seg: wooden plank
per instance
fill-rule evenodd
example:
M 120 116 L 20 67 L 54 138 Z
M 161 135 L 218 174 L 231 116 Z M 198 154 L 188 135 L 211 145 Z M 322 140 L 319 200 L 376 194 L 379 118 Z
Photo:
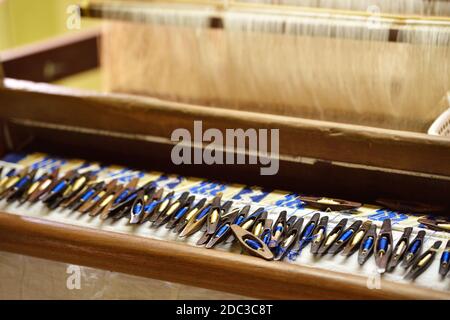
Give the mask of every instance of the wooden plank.
M 100 36 L 100 29 L 94 28 L 88 30 L 82 31 L 72 34 L 66 35 L 34 44 L 5 51 L 0 54 L 0 59 L 3 63 L 4 73 L 6 77 L 42 82 L 49 82 L 61 79 L 74 74 L 93 69 L 99 67 L 98 44 Z
M 437 103 L 444 93 L 450 86 L 450 69 L 420 68 L 424 64 L 445 64 L 447 47 L 413 45 L 405 43 L 391 43 L 334 38 L 341 32 L 336 32 L 333 37 L 304 35 L 300 36 L 290 36 L 285 33 L 238 32 L 216 29 L 203 29 L 200 35 L 195 28 L 152 24 L 113 22 L 102 36 L 102 66 L 105 76 L 105 87 L 112 92 L 130 93 L 231 109 L 291 116 L 418 132 L 425 132 L 434 119 L 443 111 Z M 352 65 L 359 60 L 358 68 L 351 70 L 342 66 Z M 168 57 L 167 53 L 175 50 L 184 53 Z M 392 71 L 392 65 L 396 65 L 397 70 L 408 70 L 403 73 Z M 135 35 L 148 40 L 144 42 L 135 41 Z M 246 55 L 253 57 L 247 62 Z M 200 43 L 200 50 L 196 43 Z
M 8 107 L 0 109 L 0 117 L 7 119 L 20 119 L 58 125 L 103 130 L 110 132 L 156 136 L 168 140 L 174 129 L 181 128 L 192 129 L 194 120 L 202 120 L 204 131 L 208 128 L 217 128 L 222 131 L 228 128 L 280 129 L 280 157 L 298 162 L 302 157 L 408 171 L 422 173 L 450 176 L 450 140 L 445 138 L 416 133 L 337 123 L 274 115 L 206 107 L 165 101 L 157 99 L 119 94 L 105 94 L 75 90 L 48 85 L 10 79 L 6 79 L 4 88 L 0 90 L 0 104 Z
M 273 176 L 261 176 L 259 164 L 213 165 L 175 165 L 171 160 L 172 144 L 156 141 L 143 140 L 136 137 L 122 137 L 102 134 L 96 131 L 90 132 L 82 132 L 65 128 L 41 127 L 37 124 L 23 123 L 12 121 L 7 124 L 12 138 L 12 145 L 16 148 L 30 142 L 30 136 L 34 138 L 28 148 L 29 151 L 38 151 L 69 158 L 81 158 L 92 161 L 100 161 L 104 163 L 121 164 L 125 166 L 145 170 L 154 170 L 186 176 L 200 177 L 209 180 L 260 186 L 270 189 L 289 190 L 304 194 L 321 195 L 334 198 L 349 199 L 365 203 L 374 203 L 379 197 L 418 201 L 450 208 L 450 199 L 447 194 L 450 187 L 450 179 L 437 179 L 427 176 L 408 175 L 380 170 L 368 170 L 363 167 L 355 167 L 333 164 L 329 162 L 320 162 L 310 163 L 280 160 L 278 173 Z M 450 209 L 442 213 L 450 216 Z
M 269 262 L 253 257 L 215 250 L 193 247 L 183 244 L 158 240 L 58 223 L 34 217 L 19 216 L 0 212 L 0 250 L 19 253 L 37 257 L 163 280 L 261 298 L 280 299 L 450 299 L 449 293 L 381 280 L 381 289 L 367 289 L 367 279 L 363 277 L 303 266 L 299 266 L 281 262 Z

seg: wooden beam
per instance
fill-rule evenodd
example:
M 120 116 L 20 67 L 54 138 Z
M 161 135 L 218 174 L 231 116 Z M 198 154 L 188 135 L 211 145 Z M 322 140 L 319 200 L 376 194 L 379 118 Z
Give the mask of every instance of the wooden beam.
M 260 298 L 277 299 L 450 299 L 449 293 L 381 280 L 381 289 L 372 290 L 367 288 L 365 277 L 279 262 L 269 262 L 253 257 L 215 250 L 194 247 L 183 244 L 69 225 L 32 217 L 12 215 L 0 211 L 0 250 L 24 254 L 37 257 L 152 278 Z
M 228 128 L 280 129 L 280 157 L 294 161 L 301 161 L 304 157 L 334 162 L 341 162 L 386 169 L 392 169 L 450 177 L 450 139 L 424 134 L 329 122 L 266 114 L 207 107 L 165 101 L 157 99 L 121 94 L 107 94 L 83 91 L 48 85 L 10 79 L 5 79 L 5 88 L 0 89 L 0 104 L 8 107 L 0 109 L 0 117 L 7 119 L 19 119 L 63 126 L 74 127 L 135 135 L 148 135 L 169 140 L 172 132 L 178 128 L 192 129 L 194 120 L 203 120 L 203 129 L 216 128 L 223 131 Z
M 51 82 L 78 73 L 99 67 L 98 47 L 98 43 L 100 36 L 100 29 L 95 28 L 66 35 L 34 44 L 5 51 L 0 54 L 0 59 L 3 63 L 4 73 L 6 77 L 28 80 L 39 82 Z
M 269 189 L 289 190 L 301 193 L 353 200 L 365 203 L 374 203 L 379 198 L 387 198 L 418 201 L 450 208 L 450 200 L 447 193 L 450 188 L 450 179 L 437 179 L 424 175 L 419 176 L 409 175 L 382 170 L 368 170 L 363 167 L 354 167 L 319 161 L 309 163 L 284 160 L 280 160 L 278 173 L 274 176 L 261 176 L 259 164 L 209 165 L 174 165 L 171 159 L 172 144 L 161 141 L 143 140 L 133 136 L 122 136 L 103 134 L 97 131 L 85 132 L 65 128 L 41 127 L 39 122 L 34 124 L 12 120 L 8 124 L 11 147 L 15 150 L 28 144 L 27 150 L 44 152 L 67 158 L 82 158 L 88 161 L 97 161 L 145 170 L 151 170 L 196 177 L 227 183 L 238 183 L 248 185 L 255 185 Z M 450 209 L 441 214 L 450 216 Z

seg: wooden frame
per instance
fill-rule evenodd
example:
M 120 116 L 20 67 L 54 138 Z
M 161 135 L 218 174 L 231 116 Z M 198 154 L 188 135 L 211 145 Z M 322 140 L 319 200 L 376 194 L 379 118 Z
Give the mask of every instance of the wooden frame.
M 205 130 L 210 127 L 222 130 L 226 128 L 279 128 L 281 133 L 280 155 L 293 161 L 301 157 L 357 164 L 376 167 L 439 175 L 450 177 L 450 141 L 442 137 L 431 136 L 424 134 L 297 118 L 198 106 L 122 94 L 105 94 L 68 89 L 55 86 L 5 79 L 5 88 L 1 90 L 0 101 L 2 105 L 9 105 L 14 107 L 1 108 L 0 117 L 8 119 L 20 119 L 59 125 L 138 135 L 147 135 L 156 136 L 168 140 L 175 128 L 192 128 L 194 120 L 202 120 Z M 297 142 L 300 137 L 302 143 Z
M 276 188 L 289 180 L 298 188 L 310 177 L 311 181 L 337 174 L 340 178 L 329 190 L 354 182 L 355 171 L 364 180 L 380 180 L 376 193 L 384 185 L 388 190 L 404 187 L 400 192 L 416 195 L 423 194 L 431 201 L 445 198 L 449 185 L 450 142 L 446 139 L 418 134 L 247 112 L 201 107 L 127 95 L 108 95 L 62 88 L 56 86 L 6 79 L 4 88 L 0 88 L 0 105 L 8 106 L 0 109 L 1 135 L 7 133 L 9 141 L 7 146 L 5 136 L 0 136 L 1 149 L 21 148 L 27 145 L 53 145 L 56 149 L 82 155 L 102 156 L 113 161 L 121 154 L 126 158 L 141 157 L 156 164 L 166 164 L 166 169 L 175 167 L 167 165 L 172 144 L 169 139 L 171 131 L 180 127 L 191 128 L 194 120 L 203 120 L 204 128 L 280 128 L 280 154 L 282 158 L 280 175 L 264 181 Z M 252 257 L 194 247 L 182 244 L 68 225 L 33 217 L 21 216 L 0 212 L 0 250 L 170 281 L 261 298 L 292 299 L 302 298 L 315 299 L 450 299 L 449 293 L 382 280 L 380 290 L 368 290 L 365 277 L 279 262 L 268 262 Z M 227 167 L 227 178 L 239 177 L 260 183 L 252 167 Z M 211 174 L 218 167 L 203 168 L 193 172 Z M 319 162 L 318 167 L 304 160 L 305 157 Z M 438 194 L 434 200 L 428 187 Z M 385 153 L 393 153 L 388 159 Z M 393 183 L 386 183 L 387 179 L 392 179 Z M 408 173 L 397 172 L 400 168 Z
M 190 246 L 178 243 L 156 240 L 56 223 L 37 218 L 17 216 L 0 212 L 0 249 L 38 257 L 153 278 L 239 294 L 258 298 L 275 299 L 450 299 L 450 293 L 442 292 L 381 280 L 381 289 L 367 289 L 367 279 L 363 277 L 333 272 L 325 270 L 279 262 L 268 262 L 254 257 Z
M 34 81 L 39 82 L 52 82 L 74 74 L 93 69 L 99 67 L 98 45 L 101 33 L 99 28 L 93 28 L 72 34 L 62 36 L 52 39 L 18 48 L 7 50 L 0 54 L 0 59 L 3 65 L 5 77 Z
M 7 122 L 10 129 L 21 128 L 20 133 L 10 135 L 19 139 L 14 145 L 19 146 L 31 139 L 44 141 L 43 145 L 59 146 L 58 151 L 89 149 L 92 154 L 117 159 L 122 146 L 126 148 L 128 159 L 142 158 L 153 163 L 161 163 L 168 172 L 180 172 L 203 176 L 208 173 L 217 174 L 214 166 L 181 166 L 170 165 L 170 149 L 174 143 L 170 141 L 171 132 L 177 128 L 192 128 L 194 120 L 203 120 L 203 128 L 217 128 L 222 131 L 228 128 L 278 128 L 280 132 L 280 171 L 276 177 L 260 176 L 256 170 L 258 166 L 235 166 L 232 171 L 237 173 L 228 175 L 230 179 L 236 177 L 244 183 L 251 183 L 273 187 L 300 191 L 306 183 L 309 191 L 351 200 L 374 201 L 373 196 L 428 202 L 450 207 L 450 199 L 446 196 L 450 185 L 450 141 L 444 138 L 422 134 L 264 114 L 203 107 L 128 95 L 98 93 L 75 90 L 49 85 L 6 79 L 5 88 L 0 90 L 0 104 L 12 106 L 0 109 L 0 118 Z M 145 152 L 144 145 L 151 146 L 152 153 Z

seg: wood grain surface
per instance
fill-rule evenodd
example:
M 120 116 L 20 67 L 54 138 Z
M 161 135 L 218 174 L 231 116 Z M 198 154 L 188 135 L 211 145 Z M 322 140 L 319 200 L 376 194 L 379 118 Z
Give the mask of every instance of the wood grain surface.
M 258 298 L 283 299 L 450 299 L 450 294 L 417 287 L 413 285 L 400 284 L 382 280 L 380 289 L 367 289 L 366 278 L 353 275 L 333 272 L 326 270 L 300 266 L 279 262 L 268 262 L 258 258 L 215 250 L 209 250 L 176 243 L 86 228 L 54 222 L 39 218 L 14 215 L 0 212 L 0 250 L 24 254 L 42 258 L 114 271 L 240 294 Z
M 253 113 L 210 108 L 168 102 L 160 100 L 126 95 L 108 95 L 62 88 L 55 86 L 7 79 L 5 88 L 0 89 L 0 110 L 1 126 L 9 132 L 12 145 L 20 149 L 21 142 L 27 140 L 47 143 L 53 141 L 58 146 L 81 156 L 84 145 L 94 148 L 107 141 L 99 153 L 109 156 L 118 134 L 126 135 L 126 139 L 115 147 L 123 152 L 140 149 L 142 154 L 164 161 L 170 148 L 170 133 L 177 128 L 192 128 L 193 120 L 203 120 L 204 129 L 214 127 L 223 130 L 227 128 L 280 128 L 280 155 L 290 164 L 291 176 L 295 179 L 300 168 L 291 164 L 305 165 L 301 157 L 343 162 L 380 167 L 385 176 L 396 176 L 387 169 L 401 169 L 415 172 L 450 176 L 450 141 L 421 134 Z M 91 229 L 53 222 L 44 219 L 0 213 L 0 250 L 164 280 L 261 298 L 292 299 L 450 299 L 450 294 L 383 280 L 379 290 L 368 290 L 365 277 L 279 262 L 268 262 L 252 257 L 188 246 L 183 244 Z M 322 174 L 331 174 L 337 170 L 332 166 L 322 166 Z M 408 183 L 405 178 L 395 177 L 397 186 Z M 6 137 L 1 137 L 1 144 L 5 146 Z M 436 179 L 436 186 L 446 180 Z M 431 184 L 434 180 L 432 176 L 426 175 Z M 370 181 L 370 175 L 366 175 L 363 181 Z M 342 181 L 349 172 L 342 172 Z M 446 185 L 439 185 L 444 193 Z M 156 144 L 154 138 L 159 138 L 160 142 Z
M 169 102 L 157 99 L 117 94 L 105 94 L 68 89 L 50 85 L 6 79 L 4 88 L 0 89 L 0 104 L 8 107 L 0 109 L 0 117 L 6 119 L 19 119 L 63 126 L 100 130 L 111 132 L 158 137 L 170 141 L 171 132 L 178 128 L 192 129 L 194 120 L 203 120 L 203 129 L 216 128 L 222 131 L 228 128 L 280 129 L 280 157 L 296 161 L 304 157 L 384 168 L 404 170 L 422 173 L 450 176 L 450 140 L 443 138 L 424 134 L 313 120 L 291 117 L 215 108 Z

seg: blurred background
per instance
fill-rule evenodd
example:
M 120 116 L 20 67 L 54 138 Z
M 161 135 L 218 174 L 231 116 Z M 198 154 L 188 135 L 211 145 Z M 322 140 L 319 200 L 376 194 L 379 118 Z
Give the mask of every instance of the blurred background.
M 43 43 L 49 40 L 60 38 L 71 33 L 79 33 L 91 29 L 99 27 L 99 22 L 91 19 L 82 19 L 80 23 L 80 29 L 69 29 L 67 26 L 67 19 L 70 14 L 67 11 L 70 6 L 79 3 L 79 1 L 71 0 L 0 0 L 0 56 L 9 52 L 16 52 L 29 46 L 34 44 Z M 96 69 L 87 71 L 61 79 L 49 82 L 58 84 L 68 86 L 86 89 L 101 89 L 101 73 L 99 68 Z

